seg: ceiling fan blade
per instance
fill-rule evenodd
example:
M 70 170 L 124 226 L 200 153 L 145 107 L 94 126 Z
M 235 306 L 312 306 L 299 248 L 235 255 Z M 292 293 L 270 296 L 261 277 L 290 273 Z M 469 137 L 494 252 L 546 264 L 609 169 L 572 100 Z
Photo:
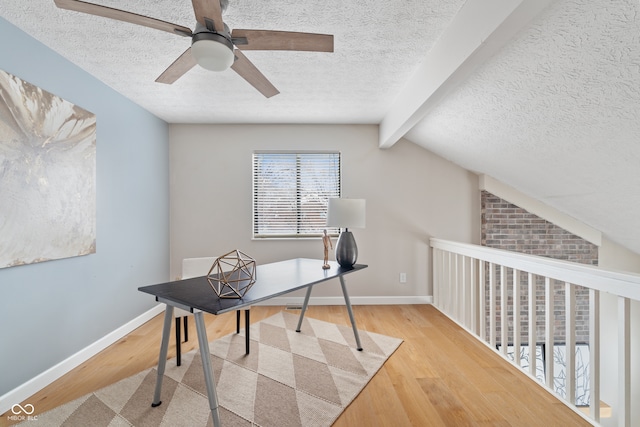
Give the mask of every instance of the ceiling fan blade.
M 180 35 L 191 37 L 192 33 L 191 29 L 178 25 L 145 16 L 108 7 L 90 3 L 77 0 L 54 0 L 57 7 L 64 9 L 75 11 L 108 18 L 161 30 Z
M 221 5 L 219 0 L 192 0 L 192 3 L 196 17 L 197 22 L 206 27 L 211 31 L 224 32 L 224 25 L 222 17 Z
M 333 35 L 295 32 L 260 30 L 234 29 L 231 34 L 237 47 L 243 50 L 283 50 L 306 51 L 333 52 Z M 247 44 L 243 44 L 245 38 Z
M 171 84 L 173 83 L 196 65 L 196 61 L 191 51 L 191 46 L 186 51 L 175 60 L 155 81 L 159 83 Z
M 235 48 L 234 53 L 237 58 L 231 68 L 266 97 L 269 98 L 280 93 L 253 64 L 246 57 L 242 52 Z

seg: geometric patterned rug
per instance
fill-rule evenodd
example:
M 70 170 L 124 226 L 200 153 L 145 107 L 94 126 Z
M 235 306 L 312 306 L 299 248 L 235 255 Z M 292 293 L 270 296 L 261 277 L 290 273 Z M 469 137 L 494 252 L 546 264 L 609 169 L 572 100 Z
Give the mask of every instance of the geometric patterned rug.
M 295 332 L 299 315 L 281 312 L 250 326 L 251 352 L 246 356 L 244 334 L 231 334 L 210 343 L 211 356 L 217 392 L 221 422 L 224 427 L 231 426 L 330 426 L 355 398 L 399 346 L 403 340 L 359 330 L 363 351 L 356 351 L 353 331 L 350 325 L 338 325 L 305 317 L 300 333 Z M 162 389 L 162 405 L 151 408 L 157 372 L 155 368 L 149 369 L 42 414 L 38 414 L 38 426 L 107 426 L 111 427 L 128 426 L 144 427 L 169 426 L 213 426 L 207 397 L 199 349 L 182 355 L 182 366 L 177 367 L 174 358 L 167 361 Z

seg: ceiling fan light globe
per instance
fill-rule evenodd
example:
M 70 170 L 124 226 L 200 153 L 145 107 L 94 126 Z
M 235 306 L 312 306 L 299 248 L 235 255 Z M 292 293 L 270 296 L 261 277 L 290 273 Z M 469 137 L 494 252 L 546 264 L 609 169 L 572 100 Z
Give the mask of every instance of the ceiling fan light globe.
M 194 40 L 192 44 L 192 53 L 199 66 L 211 71 L 223 71 L 228 69 L 234 62 L 234 54 L 232 49 L 225 44 L 215 39 L 202 38 L 198 40 Z

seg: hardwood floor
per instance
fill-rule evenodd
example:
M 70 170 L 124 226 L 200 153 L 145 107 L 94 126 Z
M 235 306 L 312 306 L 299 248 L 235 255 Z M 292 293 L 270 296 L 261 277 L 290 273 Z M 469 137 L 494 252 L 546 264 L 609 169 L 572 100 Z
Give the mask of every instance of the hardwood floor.
M 407 306 L 354 306 L 354 313 L 359 329 L 401 338 L 405 341 L 335 423 L 335 427 L 368 426 L 586 426 L 591 425 L 534 384 L 532 380 L 476 340 L 430 305 L 411 305 Z M 163 315 L 159 315 L 119 341 L 23 402 L 33 404 L 38 414 L 113 383 L 157 364 Z M 235 331 L 235 312 L 218 316 L 205 315 L 209 342 Z M 335 323 L 349 324 L 347 310 L 340 306 L 310 306 L 306 316 Z M 254 323 L 285 308 L 280 307 L 253 306 L 250 318 Z M 182 345 L 182 351 L 187 352 L 197 346 L 195 323 L 191 317 L 189 326 L 190 340 Z M 173 334 L 168 357 L 176 357 Z M 8 425 L 7 414 L 2 414 L 0 425 Z

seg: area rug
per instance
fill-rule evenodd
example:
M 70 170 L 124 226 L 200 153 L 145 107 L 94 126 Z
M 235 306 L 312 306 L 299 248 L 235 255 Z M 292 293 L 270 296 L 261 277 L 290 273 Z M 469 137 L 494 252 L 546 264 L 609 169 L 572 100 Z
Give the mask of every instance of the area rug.
M 359 330 L 363 351 L 356 351 L 353 330 L 349 325 L 339 325 L 308 318 L 304 320 L 300 333 L 295 332 L 299 316 L 286 312 L 282 312 L 252 325 L 250 332 L 251 341 L 250 354 L 245 356 L 245 334 L 231 334 L 209 343 L 220 408 L 222 426 L 330 426 L 355 398 L 398 347 L 403 340 Z M 55 426 L 107 426 L 114 427 L 125 426 L 148 427 L 165 426 L 213 426 L 206 391 L 200 355 L 197 349 L 182 355 L 182 366 L 177 367 L 174 359 L 167 361 L 162 390 L 162 404 L 155 408 L 151 407 L 157 372 L 154 367 L 38 416 L 38 425 Z

